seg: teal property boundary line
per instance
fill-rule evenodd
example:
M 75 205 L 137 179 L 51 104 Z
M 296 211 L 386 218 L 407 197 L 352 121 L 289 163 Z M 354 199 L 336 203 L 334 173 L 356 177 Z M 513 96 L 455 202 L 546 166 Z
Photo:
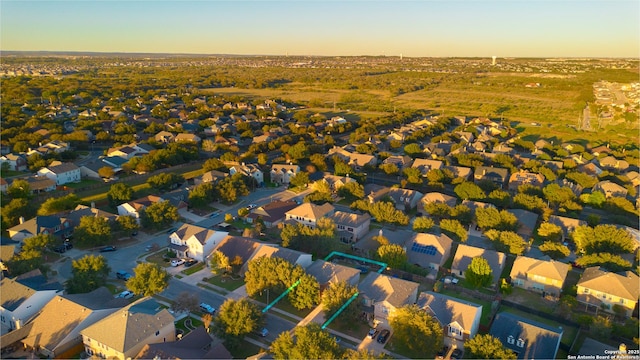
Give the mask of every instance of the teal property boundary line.
M 262 311 L 262 313 L 265 313 L 278 302 L 285 296 L 294 288 L 299 285 L 300 281 L 300 279 L 298 279 L 294 284 L 289 287 L 286 291 L 281 294 L 272 302 L 265 307 Z
M 388 267 L 387 263 L 380 262 L 378 261 L 365 258 L 353 255 L 335 251 L 332 251 L 323 261 L 327 261 L 334 256 L 340 256 L 352 259 L 359 261 L 362 261 L 378 265 L 381 267 L 377 272 L 380 274 Z
M 335 314 L 330 317 L 321 327 L 323 330 L 348 306 L 351 302 L 355 300 L 355 299 L 359 294 L 357 291 L 353 296 L 346 301 Z

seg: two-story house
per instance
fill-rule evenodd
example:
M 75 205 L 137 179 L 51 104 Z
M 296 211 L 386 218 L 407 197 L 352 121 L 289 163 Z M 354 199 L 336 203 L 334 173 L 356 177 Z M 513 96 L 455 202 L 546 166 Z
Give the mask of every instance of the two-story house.
M 441 294 L 432 292 L 421 292 L 416 303 L 418 307 L 424 310 L 429 314 L 437 319 L 438 323 L 442 326 L 445 336 L 464 341 L 471 339 L 478 333 L 482 312 L 482 306 L 468 301 L 464 301 Z
M 178 258 L 191 258 L 203 262 L 210 255 L 213 250 L 228 234 L 227 232 L 217 231 L 194 225 L 184 224 L 169 236 L 170 244 L 169 248 L 175 251 Z
M 29 286 L 17 279 L 3 278 L 0 282 L 0 291 L 2 295 L 0 302 L 0 321 L 2 325 L 10 330 L 20 329 L 52 299 L 64 289 L 55 287 L 33 288 Z
M 492 250 L 470 246 L 463 244 L 459 244 L 454 257 L 451 267 L 451 273 L 456 276 L 464 278 L 465 276 L 465 272 L 471 263 L 472 259 L 479 257 L 484 258 L 488 263 L 492 270 L 492 279 L 494 284 L 499 282 L 501 274 L 506 262 L 506 254 Z
M 489 167 L 483 166 L 477 166 L 474 172 L 474 182 L 478 183 L 482 181 L 490 181 L 494 183 L 498 186 L 503 189 L 508 177 L 509 170 L 504 168 Z
M 278 164 L 272 164 L 270 172 L 270 178 L 272 183 L 276 183 L 282 185 L 287 185 L 290 183 L 290 179 L 301 171 L 298 165 Z
M 37 216 L 25 222 L 21 216 L 19 224 L 8 229 L 9 237 L 15 241 L 22 242 L 26 239 L 42 234 L 47 235 L 52 235 L 58 237 L 63 237 L 71 233 L 73 225 L 69 219 L 65 217 L 55 216 Z
M 640 278 L 630 270 L 623 273 L 615 273 L 609 272 L 602 268 L 596 266 L 585 269 L 580 279 L 577 284 L 577 300 L 588 308 L 596 308 L 603 309 L 610 313 L 616 313 L 614 307 L 616 305 L 625 311 L 627 316 L 631 315 L 638 305 L 638 300 L 640 289 L 638 285 Z
M 145 197 L 122 204 L 117 206 L 118 215 L 123 216 L 133 216 L 140 223 L 141 212 L 152 204 L 163 201 L 167 201 L 160 197 L 151 195 Z
M 357 286 L 360 278 L 360 270 L 350 267 L 333 263 L 318 259 L 311 264 L 306 270 L 306 273 L 316 278 L 320 286 L 320 290 L 322 291 L 332 284 L 336 284 L 342 282 L 352 286 Z
M 392 200 L 395 204 L 396 209 L 406 212 L 416 208 L 418 204 L 423 197 L 423 194 L 420 192 L 415 190 L 400 188 L 391 188 L 387 194 Z
M 404 244 L 408 260 L 411 263 L 426 269 L 430 269 L 429 278 L 435 279 L 439 269 L 449 258 L 453 241 L 446 234 L 437 235 L 422 233 L 414 233 Z
M 276 200 L 262 206 L 253 209 L 246 219 L 248 223 L 253 223 L 259 219 L 263 221 L 264 225 L 268 228 L 278 225 L 285 219 L 285 214 L 289 211 L 299 206 L 295 201 L 291 200 L 284 201 Z
M 511 350 L 516 354 L 518 359 L 555 359 L 562 339 L 563 331 L 561 327 L 557 328 L 531 320 L 507 312 L 503 312 L 496 315 L 492 323 L 489 334 L 499 340 L 507 349 Z
M 356 180 L 348 176 L 337 176 L 325 173 L 323 179 L 318 181 L 323 181 L 327 183 L 332 191 L 332 192 L 336 192 L 343 186 L 348 183 L 352 182 L 356 182 Z
M 215 184 L 217 183 L 228 176 L 230 174 L 215 170 L 211 170 L 211 171 L 206 172 L 200 176 L 195 178 L 194 179 L 194 184 L 197 185 L 205 183 L 211 183 Z
M 111 314 L 90 326 L 80 331 L 83 341 L 85 351 L 88 355 L 103 358 L 126 360 L 132 358 L 138 354 L 145 345 L 176 340 L 176 330 L 173 317 L 166 308 L 161 307 L 154 299 L 147 297 L 139 300 L 126 307 Z
M 322 205 L 318 205 L 311 203 L 304 203 L 290 210 L 285 213 L 285 221 L 291 220 L 312 228 L 316 226 L 317 221 L 321 218 L 325 217 L 329 217 L 333 215 L 335 211 L 333 205 L 326 203 Z
M 413 161 L 411 168 L 416 168 L 420 171 L 423 177 L 426 177 L 430 170 L 438 170 L 443 168 L 443 161 L 430 159 L 422 159 L 418 158 Z
M 41 169 L 37 172 L 38 176 L 44 176 L 56 182 L 56 185 L 61 185 L 73 182 L 79 182 L 81 179 L 81 172 L 79 167 L 72 163 L 60 163 L 56 165 L 51 165 L 47 167 Z
M 559 299 L 570 265 L 553 260 L 542 260 L 531 258 L 524 256 L 517 256 L 514 262 L 510 275 L 512 285 L 521 288 L 541 293 L 543 297 L 550 297 L 555 300 Z
M 364 308 L 370 322 L 379 327 L 389 327 L 389 318 L 392 317 L 396 310 L 406 305 L 410 305 L 416 302 L 419 284 L 411 281 L 404 280 L 375 272 L 371 272 L 359 283 L 358 287 Z
M 9 170 L 18 171 L 23 171 L 27 170 L 28 166 L 27 160 L 24 156 L 20 155 L 12 154 L 7 154 L 0 157 L 0 164 L 9 163 Z
M 234 175 L 237 173 L 243 174 L 242 175 L 254 178 L 258 185 L 261 186 L 264 184 L 264 176 L 262 171 L 257 164 L 248 164 L 242 163 L 238 165 L 234 165 L 230 166 L 229 171 L 229 175 Z
M 542 187 L 545 179 L 543 175 L 529 172 L 521 170 L 513 173 L 509 178 L 508 189 L 512 191 L 516 191 L 521 185 L 528 184 L 537 187 Z
M 368 233 L 371 219 L 370 214 L 358 214 L 340 211 L 336 211 L 331 217 L 336 225 L 337 236 L 345 243 L 354 243 L 363 238 Z

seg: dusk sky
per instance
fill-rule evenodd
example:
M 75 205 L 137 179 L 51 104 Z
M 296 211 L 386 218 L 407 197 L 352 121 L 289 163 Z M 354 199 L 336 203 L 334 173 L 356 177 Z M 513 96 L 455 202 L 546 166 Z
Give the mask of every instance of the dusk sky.
M 0 4 L 0 50 L 128 52 L 217 54 L 318 55 L 403 55 L 409 57 L 426 56 L 511 57 L 638 57 L 640 52 L 640 2 L 636 0 L 626 1 L 518 1 L 443 1 L 212 1 L 24 1 L 2 0 Z

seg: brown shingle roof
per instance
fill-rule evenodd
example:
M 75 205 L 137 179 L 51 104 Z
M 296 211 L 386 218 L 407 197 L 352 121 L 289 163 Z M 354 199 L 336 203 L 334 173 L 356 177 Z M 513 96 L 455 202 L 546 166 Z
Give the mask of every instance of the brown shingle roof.
M 580 280 L 576 285 L 620 297 L 626 299 L 637 301 L 639 296 L 640 288 L 638 285 L 640 278 L 629 270 L 622 275 L 605 271 L 598 267 L 590 267 L 585 269 Z
M 569 266 L 570 265 L 553 260 L 548 261 L 535 259 L 524 256 L 517 256 L 514 262 L 510 275 L 512 279 L 517 277 L 520 278 L 527 278 L 536 275 L 542 276 L 546 278 L 560 281 L 563 285 L 569 270 Z
M 358 286 L 359 290 L 364 296 L 377 302 L 386 301 L 396 307 L 401 307 L 404 305 L 414 303 L 416 299 L 411 297 L 417 291 L 419 284 L 414 282 L 391 277 L 373 272 L 371 272 L 362 280 Z

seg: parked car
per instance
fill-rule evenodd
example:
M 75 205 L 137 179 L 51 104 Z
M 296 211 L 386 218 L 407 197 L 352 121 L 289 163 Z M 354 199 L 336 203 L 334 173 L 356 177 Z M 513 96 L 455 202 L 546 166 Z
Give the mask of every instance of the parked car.
M 251 210 L 257 207 L 257 205 L 255 204 L 250 204 L 247 206 L 247 210 Z
M 131 278 L 132 276 L 131 274 L 123 270 L 120 270 L 116 272 L 116 275 L 117 279 L 125 280 L 125 281 Z
M 59 253 L 63 253 L 66 252 L 67 248 L 63 245 L 59 245 L 52 248 L 52 251 Z
M 437 359 L 444 359 L 446 356 L 449 350 L 449 347 L 445 345 L 445 346 L 441 347 L 443 348 L 439 350 L 436 355 L 437 355 Z
M 186 262 L 182 259 L 175 259 L 171 260 L 171 266 L 176 267 L 181 265 L 185 263 Z
M 185 264 L 184 262 L 185 267 L 189 267 L 194 265 L 198 263 L 198 261 L 194 259 L 189 259 L 185 260 Z
M 114 246 L 106 246 L 102 248 L 98 251 L 103 252 L 109 252 L 116 251 L 116 247 Z
M 390 334 L 390 331 L 386 329 L 385 329 L 381 331 L 380 334 L 377 339 L 377 342 L 383 344 L 386 342 Z
M 256 333 L 262 337 L 266 337 L 269 333 L 268 329 L 265 327 L 263 327 L 256 331 Z
M 450 356 L 451 359 L 461 359 L 463 354 L 462 350 L 459 348 L 455 348 L 452 352 Z
M 213 314 L 215 313 L 216 309 L 210 305 L 206 303 L 200 303 L 200 305 L 199 306 L 202 311 L 206 313 Z
M 376 335 L 380 332 L 377 329 L 373 328 L 371 328 L 368 333 L 367 336 L 367 337 L 372 339 L 376 337 Z
M 212 218 L 216 218 L 215 217 L 219 216 L 220 213 L 218 212 L 214 212 L 208 217 Z
M 136 295 L 132 292 L 128 290 L 126 290 L 122 292 L 115 296 L 115 298 L 120 298 L 129 299 Z

